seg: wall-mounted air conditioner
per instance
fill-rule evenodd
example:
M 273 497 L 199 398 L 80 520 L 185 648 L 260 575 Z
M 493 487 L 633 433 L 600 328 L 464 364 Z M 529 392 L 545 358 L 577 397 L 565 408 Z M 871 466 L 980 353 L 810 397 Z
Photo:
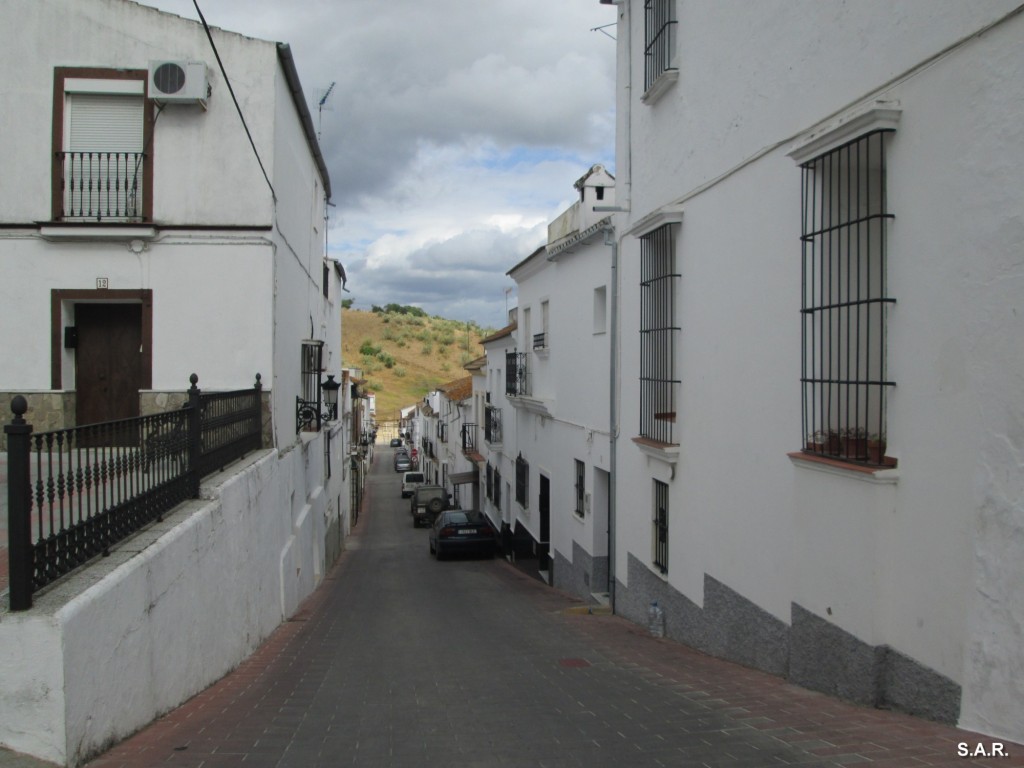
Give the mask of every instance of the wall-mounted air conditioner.
M 199 104 L 205 109 L 210 90 L 206 63 L 202 61 L 163 60 L 149 62 L 148 93 L 149 97 L 157 102 L 169 104 Z

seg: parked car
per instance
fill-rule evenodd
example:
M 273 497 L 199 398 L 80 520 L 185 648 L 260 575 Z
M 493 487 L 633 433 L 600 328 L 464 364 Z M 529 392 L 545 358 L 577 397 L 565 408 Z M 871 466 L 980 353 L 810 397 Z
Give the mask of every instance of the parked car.
M 421 485 L 412 492 L 411 505 L 411 511 L 414 527 L 424 524 L 430 525 L 440 513 L 451 507 L 449 495 L 444 487 L 437 485 Z
M 401 447 L 403 444 L 401 438 L 392 438 L 390 442 L 390 447 Z
M 423 484 L 425 480 L 423 473 L 418 471 L 408 471 L 404 473 L 402 480 L 401 493 L 403 498 L 411 496 L 417 487 Z
M 396 453 L 394 460 L 394 470 L 400 472 L 404 472 L 412 469 L 412 462 L 407 453 L 403 452 Z
M 485 515 L 481 511 L 471 510 L 447 510 L 439 513 L 431 528 L 429 539 L 429 550 L 439 561 L 449 554 L 476 554 L 486 557 L 493 557 L 496 549 L 496 534 Z

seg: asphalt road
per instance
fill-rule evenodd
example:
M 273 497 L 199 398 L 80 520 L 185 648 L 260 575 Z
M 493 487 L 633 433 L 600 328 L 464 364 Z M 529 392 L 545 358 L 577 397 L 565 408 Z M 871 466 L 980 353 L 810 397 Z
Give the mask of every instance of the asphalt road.
M 251 658 L 217 684 L 88 764 L 93 768 L 264 766 L 268 768 L 514 766 L 546 767 L 703 766 L 710 767 L 976 765 L 987 763 L 958 757 L 956 744 L 981 737 L 894 713 L 855 707 L 788 684 L 784 680 L 711 658 L 666 639 L 656 639 L 620 617 L 588 614 L 585 606 L 517 570 L 503 559 L 453 559 L 437 562 L 428 553 L 427 530 L 414 528 L 387 448 L 379 448 L 367 487 L 367 505 L 340 561 L 295 618 L 281 626 Z M 1009 744 L 1010 759 L 987 760 L 988 765 L 1024 765 L 1024 749 Z

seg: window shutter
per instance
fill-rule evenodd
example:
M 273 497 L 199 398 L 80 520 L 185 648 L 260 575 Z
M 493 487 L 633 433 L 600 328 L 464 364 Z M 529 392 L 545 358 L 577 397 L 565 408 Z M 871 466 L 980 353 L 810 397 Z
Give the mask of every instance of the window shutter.
M 144 98 L 136 95 L 80 94 L 67 95 L 70 115 L 67 150 L 73 152 L 141 152 L 143 148 Z

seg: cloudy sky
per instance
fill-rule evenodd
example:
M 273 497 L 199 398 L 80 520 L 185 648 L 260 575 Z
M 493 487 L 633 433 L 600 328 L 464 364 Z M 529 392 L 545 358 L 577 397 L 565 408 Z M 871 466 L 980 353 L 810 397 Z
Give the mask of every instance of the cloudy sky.
M 314 120 L 318 123 L 333 190 L 329 243 L 331 255 L 345 264 L 356 308 L 392 303 L 420 305 L 429 313 L 500 328 L 505 322 L 506 289 L 515 286 L 505 273 L 545 241 L 547 223 L 576 199 L 572 183 L 597 162 L 614 171 L 614 27 L 591 31 L 615 21 L 615 8 L 594 0 L 304 0 L 198 0 L 209 25 L 291 45 Z M 197 20 L 193 0 L 141 0 L 145 4 Z M 322 111 L 316 105 L 331 83 L 336 83 Z

